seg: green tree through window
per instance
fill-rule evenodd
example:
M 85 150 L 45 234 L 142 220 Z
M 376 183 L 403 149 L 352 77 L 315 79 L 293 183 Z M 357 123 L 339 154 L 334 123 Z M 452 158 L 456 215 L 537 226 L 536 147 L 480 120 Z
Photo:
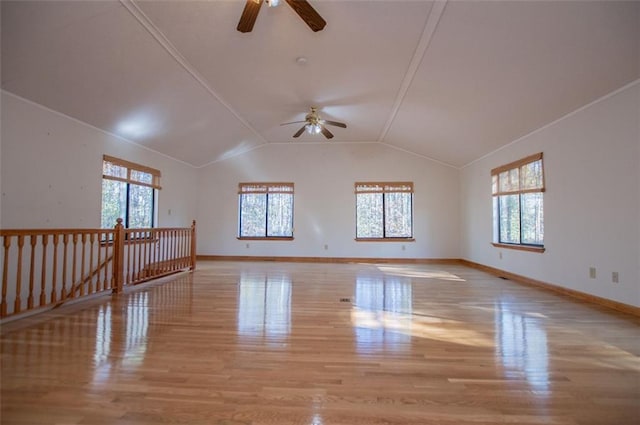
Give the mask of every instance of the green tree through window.
M 368 182 L 356 182 L 355 186 L 356 200 L 356 240 L 390 239 L 401 238 L 408 239 L 412 238 L 412 204 L 413 182 L 390 182 L 386 183 Z
M 149 228 L 154 226 L 154 209 L 156 190 L 160 188 L 159 184 L 160 172 L 151 168 L 105 155 L 103 161 L 102 202 L 101 228 L 112 228 L 118 218 L 122 218 L 126 228 Z
M 294 187 L 293 183 L 239 183 L 239 238 L 293 238 L 293 205 Z
M 494 243 L 535 246 L 541 248 L 544 244 L 544 210 L 543 195 L 544 191 L 543 154 L 539 153 L 491 170 L 492 181 L 494 228 Z

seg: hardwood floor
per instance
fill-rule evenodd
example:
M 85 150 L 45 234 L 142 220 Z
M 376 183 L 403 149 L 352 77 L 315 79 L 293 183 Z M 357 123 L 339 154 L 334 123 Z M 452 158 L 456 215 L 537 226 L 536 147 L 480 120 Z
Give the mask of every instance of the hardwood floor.
M 106 297 L 2 325 L 1 424 L 142 424 L 251 425 L 532 424 L 640 424 L 640 320 L 498 278 L 460 265 L 405 265 L 200 262 L 194 275 L 182 275 L 162 285 L 151 285 L 123 295 Z

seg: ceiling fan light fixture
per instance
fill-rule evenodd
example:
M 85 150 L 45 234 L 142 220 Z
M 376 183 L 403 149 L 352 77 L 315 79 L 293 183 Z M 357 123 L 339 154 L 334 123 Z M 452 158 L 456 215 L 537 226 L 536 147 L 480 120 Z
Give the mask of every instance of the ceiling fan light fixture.
M 314 124 L 308 124 L 305 126 L 307 133 L 312 135 L 320 133 L 322 129 L 320 124 L 316 123 Z

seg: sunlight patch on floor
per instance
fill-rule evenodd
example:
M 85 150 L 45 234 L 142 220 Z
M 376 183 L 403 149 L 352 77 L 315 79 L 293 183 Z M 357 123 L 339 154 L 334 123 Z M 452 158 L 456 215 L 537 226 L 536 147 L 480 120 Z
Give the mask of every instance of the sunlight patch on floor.
M 429 339 L 468 346 L 481 347 L 494 347 L 493 338 L 470 329 L 463 323 L 451 320 L 429 317 L 416 317 L 415 315 L 393 312 L 365 310 L 354 306 L 351 312 L 351 322 L 353 327 L 395 332 L 413 337 Z
M 380 265 L 376 267 L 385 274 L 399 276 L 417 278 L 421 278 L 442 280 L 462 282 L 466 282 L 466 280 L 452 273 L 444 271 L 428 270 L 420 270 L 407 266 L 392 266 Z

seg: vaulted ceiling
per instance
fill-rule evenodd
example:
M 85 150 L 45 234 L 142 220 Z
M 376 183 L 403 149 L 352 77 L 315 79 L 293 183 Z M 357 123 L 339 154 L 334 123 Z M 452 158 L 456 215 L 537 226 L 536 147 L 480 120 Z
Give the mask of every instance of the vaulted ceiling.
M 2 0 L 2 89 L 194 166 L 202 166 L 268 143 L 342 143 L 377 142 L 460 167 L 640 77 L 640 1 L 426 1 L 380 0 L 376 1 L 308 0 L 328 23 L 322 32 L 312 32 L 286 3 L 270 8 L 264 3 L 252 32 L 244 34 L 235 30 L 246 1 L 8 1 Z M 348 129 L 330 127 L 336 137 L 329 142 L 320 135 L 291 136 L 300 126 L 279 124 L 303 119 L 310 106 L 317 106 L 323 118 L 348 123 Z

